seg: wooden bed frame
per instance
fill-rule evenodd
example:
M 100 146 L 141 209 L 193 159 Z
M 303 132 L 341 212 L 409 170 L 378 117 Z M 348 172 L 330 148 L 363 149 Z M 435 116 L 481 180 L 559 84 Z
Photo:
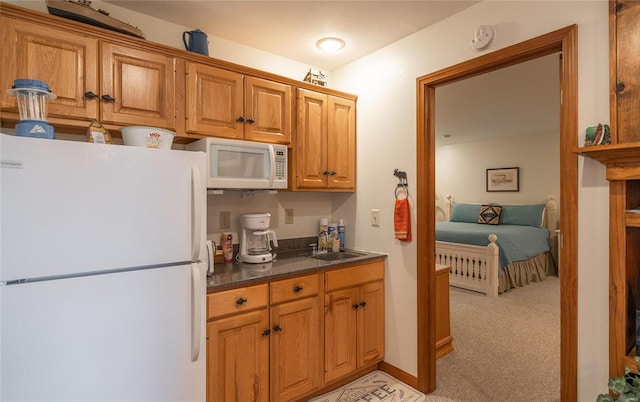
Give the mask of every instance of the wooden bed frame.
M 449 286 L 458 287 L 482 293 L 496 298 L 499 293 L 498 257 L 499 249 L 496 243 L 497 238 L 496 234 L 490 234 L 488 238 L 490 243 L 486 246 L 480 246 L 440 241 L 436 241 L 436 264 L 451 266 Z M 557 262 L 557 207 L 555 196 L 551 195 L 545 207 L 543 226 L 549 230 L 551 238 L 552 254 Z M 447 195 L 446 207 L 444 213 L 446 220 L 450 220 L 452 199 L 451 195 Z

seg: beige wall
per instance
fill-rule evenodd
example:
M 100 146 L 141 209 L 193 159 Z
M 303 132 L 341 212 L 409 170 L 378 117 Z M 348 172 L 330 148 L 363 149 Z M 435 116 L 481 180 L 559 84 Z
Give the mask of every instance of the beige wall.
M 541 203 L 546 201 L 549 195 L 554 195 L 559 203 L 560 180 L 559 171 L 559 132 L 551 132 L 532 135 L 436 147 L 436 193 L 442 201 L 450 193 L 456 202 L 479 203 Z M 486 168 L 519 167 L 519 192 L 486 192 Z

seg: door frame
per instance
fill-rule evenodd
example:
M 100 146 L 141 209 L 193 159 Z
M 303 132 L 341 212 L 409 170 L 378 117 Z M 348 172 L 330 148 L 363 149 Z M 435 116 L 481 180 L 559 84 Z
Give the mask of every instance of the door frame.
M 562 52 L 560 75 L 560 208 L 560 248 L 558 252 L 563 265 L 560 271 L 561 313 L 561 401 L 577 401 L 577 345 L 578 337 L 577 324 L 578 210 L 578 156 L 571 151 L 577 146 L 578 122 L 578 46 L 577 24 L 569 26 L 426 75 L 417 78 L 417 132 L 416 136 L 417 168 L 417 326 L 417 387 L 421 392 L 430 393 L 436 389 L 435 338 L 435 177 L 435 91 L 437 87 L 557 52 Z

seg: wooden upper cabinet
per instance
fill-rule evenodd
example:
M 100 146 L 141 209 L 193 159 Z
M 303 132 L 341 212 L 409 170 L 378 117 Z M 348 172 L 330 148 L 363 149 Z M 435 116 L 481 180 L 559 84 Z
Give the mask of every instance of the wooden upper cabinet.
M 2 88 L 0 94 L 2 110 L 17 112 L 17 104 L 15 98 L 7 94 L 6 90 L 11 88 L 15 79 L 28 78 L 46 82 L 58 98 L 48 102 L 48 114 L 49 118 L 94 119 L 99 118 L 99 101 L 85 97 L 85 92 L 99 93 L 98 76 L 98 40 L 87 36 L 35 24 L 0 15 L 0 28 L 1 32 L 0 53 L 3 65 L 0 71 L 0 84 Z
M 3 88 L 10 88 L 16 78 L 29 78 L 46 82 L 57 98 L 48 102 L 48 118 L 56 124 L 61 119 L 96 120 L 119 125 L 147 125 L 175 129 L 175 58 L 156 53 L 110 43 L 92 37 L 2 16 L 2 60 L 16 60 L 3 66 L 1 82 Z M 2 110 L 16 110 L 15 99 L 2 90 Z
M 355 102 L 351 100 L 330 95 L 328 98 L 328 121 L 327 144 L 327 168 L 330 173 L 328 177 L 328 188 L 351 189 L 355 189 L 356 149 L 356 112 Z
M 274 143 L 289 144 L 291 140 L 292 130 L 292 109 L 291 86 L 258 78 L 246 76 L 245 81 L 245 129 L 244 138 L 250 140 Z
M 106 42 L 101 43 L 102 75 L 101 99 L 102 107 L 102 121 L 107 123 L 156 126 L 175 130 L 175 57 Z
M 291 87 L 288 85 L 248 76 L 236 72 L 191 62 L 186 62 L 186 133 L 214 136 L 235 139 L 244 139 L 256 141 L 287 144 L 291 143 L 292 119 Z
M 333 191 L 355 191 L 356 149 L 356 120 L 355 101 L 303 89 L 298 89 L 297 101 L 298 105 L 297 135 L 295 157 L 296 189 L 328 190 Z
M 298 89 L 297 135 L 295 155 L 296 177 L 296 187 L 301 188 L 323 189 L 327 187 L 326 161 L 327 157 L 326 137 L 327 113 L 328 108 L 326 95 L 306 90 Z
M 611 97 L 610 101 L 611 113 L 611 124 L 612 142 L 617 143 L 627 143 L 640 142 L 640 1 L 610 1 L 610 51 Z
M 187 61 L 186 66 L 186 129 L 188 133 L 211 135 L 234 139 L 243 139 L 243 124 L 237 121 L 243 114 L 243 75 L 238 73 Z

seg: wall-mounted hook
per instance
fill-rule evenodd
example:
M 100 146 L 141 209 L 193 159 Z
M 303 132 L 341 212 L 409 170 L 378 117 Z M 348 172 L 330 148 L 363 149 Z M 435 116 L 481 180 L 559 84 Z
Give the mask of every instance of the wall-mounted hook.
M 407 186 L 408 185 L 406 172 L 402 171 L 401 171 L 398 169 L 394 169 L 394 173 L 392 174 L 397 177 L 399 181 L 399 185 Z
M 395 192 L 395 197 L 398 198 L 398 190 L 401 190 L 401 192 L 404 192 L 406 197 L 409 198 L 408 183 L 406 172 L 398 170 L 399 169 L 394 169 L 394 173 L 392 174 L 398 178 L 399 182 L 396 187 Z

